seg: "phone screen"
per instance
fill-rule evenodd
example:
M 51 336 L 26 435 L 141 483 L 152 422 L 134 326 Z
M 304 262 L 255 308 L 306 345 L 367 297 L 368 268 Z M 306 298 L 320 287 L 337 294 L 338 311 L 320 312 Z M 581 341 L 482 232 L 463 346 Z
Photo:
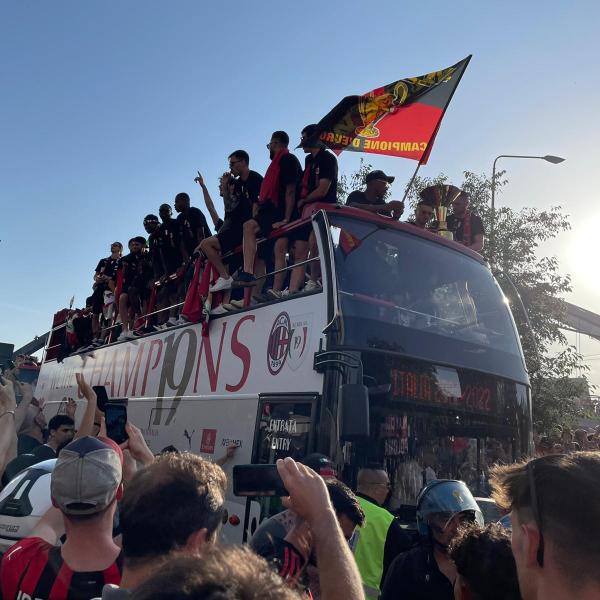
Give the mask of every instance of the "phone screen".
M 97 407 L 101 412 L 105 412 L 105 406 L 109 401 L 107 393 L 105 386 L 96 385 L 91 387 L 96 394 L 97 398 Z
M 122 403 L 114 403 L 110 402 L 105 405 L 105 419 L 107 436 L 114 441 L 119 444 L 123 443 L 129 438 L 125 428 L 127 421 L 127 406 Z
M 255 497 L 256 496 L 285 496 L 289 495 L 274 464 L 252 464 L 248 465 L 235 465 L 233 468 L 233 483 L 234 495 Z

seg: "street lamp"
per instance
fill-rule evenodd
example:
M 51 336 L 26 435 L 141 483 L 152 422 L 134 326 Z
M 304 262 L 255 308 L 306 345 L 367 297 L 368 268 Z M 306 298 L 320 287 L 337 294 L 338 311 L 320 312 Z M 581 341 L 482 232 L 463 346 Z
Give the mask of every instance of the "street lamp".
M 499 155 L 494 160 L 493 165 L 491 191 L 491 219 L 490 242 L 490 262 L 493 266 L 494 255 L 495 233 L 495 191 L 496 183 L 495 179 L 496 173 L 496 163 L 501 158 L 533 159 L 541 159 L 553 164 L 558 164 L 564 161 L 566 159 L 552 155 L 538 156 L 524 155 Z

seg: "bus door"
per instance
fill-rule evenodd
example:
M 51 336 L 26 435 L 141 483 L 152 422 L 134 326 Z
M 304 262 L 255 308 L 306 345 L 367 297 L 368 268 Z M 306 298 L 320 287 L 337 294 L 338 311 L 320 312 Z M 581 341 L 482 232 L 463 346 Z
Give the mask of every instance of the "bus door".
M 287 394 L 260 394 L 259 399 L 252 457 L 252 464 L 273 464 L 278 460 L 289 456 L 296 460 L 301 460 L 313 451 L 315 434 L 315 422 L 318 409 L 319 394 L 289 393 Z M 246 507 L 244 537 L 244 543 L 252 536 L 261 521 L 284 510 L 279 497 L 262 497 L 247 500 Z

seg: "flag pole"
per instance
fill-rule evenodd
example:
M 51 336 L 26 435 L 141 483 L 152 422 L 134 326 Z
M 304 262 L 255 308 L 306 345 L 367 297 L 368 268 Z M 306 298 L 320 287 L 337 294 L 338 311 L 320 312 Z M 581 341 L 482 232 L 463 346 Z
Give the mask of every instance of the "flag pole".
M 402 201 L 403 202 L 405 201 L 412 186 L 419 170 L 421 165 L 421 162 L 419 161 L 415 170 L 406 188 Z

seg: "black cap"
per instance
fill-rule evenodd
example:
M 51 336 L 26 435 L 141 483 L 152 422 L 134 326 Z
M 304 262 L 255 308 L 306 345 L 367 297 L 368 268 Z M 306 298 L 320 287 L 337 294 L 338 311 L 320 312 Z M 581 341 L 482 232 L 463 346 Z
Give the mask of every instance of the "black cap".
M 144 219 L 143 224 L 154 222 L 159 224 L 159 220 L 157 216 L 153 214 L 148 214 Z
M 308 455 L 299 461 L 313 470 L 325 478 L 337 477 L 337 471 L 335 465 L 330 458 L 323 454 L 317 453 L 313 453 Z
M 171 214 L 172 210 L 171 207 L 169 204 L 165 203 L 163 204 L 161 204 L 159 208 L 159 211 L 168 210 Z
M 385 174 L 382 170 L 375 170 L 367 174 L 365 179 L 366 183 L 375 180 L 385 180 L 390 184 L 394 182 L 395 178 L 394 176 L 389 176 Z
M 148 246 L 147 245 L 146 238 L 145 238 L 142 236 L 133 237 L 131 241 L 134 241 L 141 244 L 144 247 Z

